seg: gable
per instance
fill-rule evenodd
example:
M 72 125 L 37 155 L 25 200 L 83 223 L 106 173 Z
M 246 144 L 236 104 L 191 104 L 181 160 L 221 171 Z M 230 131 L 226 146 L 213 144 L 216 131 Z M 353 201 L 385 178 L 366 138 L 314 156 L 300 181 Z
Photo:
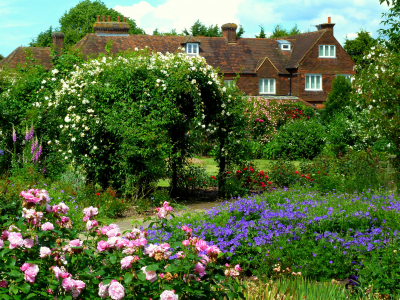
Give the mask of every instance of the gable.
M 355 64 L 349 55 L 343 48 L 330 31 L 327 30 L 310 49 L 301 62 L 299 63 L 298 72 L 301 73 L 342 74 L 355 74 L 356 72 L 352 70 Z M 328 58 L 323 58 L 319 57 L 319 45 L 334 45 L 336 49 L 336 57 Z

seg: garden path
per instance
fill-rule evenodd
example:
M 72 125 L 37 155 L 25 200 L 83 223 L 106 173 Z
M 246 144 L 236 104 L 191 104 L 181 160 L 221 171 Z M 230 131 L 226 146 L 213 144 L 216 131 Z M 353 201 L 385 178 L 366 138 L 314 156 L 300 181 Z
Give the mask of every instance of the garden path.
M 203 212 L 221 203 L 220 201 L 188 201 L 185 203 L 181 203 L 186 206 L 185 209 L 178 210 L 174 212 L 174 216 L 181 216 L 186 213 Z M 115 222 L 120 228 L 121 232 L 125 230 L 130 230 L 134 227 L 138 227 L 142 226 L 145 228 L 147 228 L 150 222 L 148 221 L 143 224 L 143 220 L 147 217 L 152 217 L 152 218 L 156 217 L 156 213 L 152 213 L 145 216 L 132 216 L 121 219 Z M 132 225 L 132 221 L 139 221 L 141 225 L 136 224 Z

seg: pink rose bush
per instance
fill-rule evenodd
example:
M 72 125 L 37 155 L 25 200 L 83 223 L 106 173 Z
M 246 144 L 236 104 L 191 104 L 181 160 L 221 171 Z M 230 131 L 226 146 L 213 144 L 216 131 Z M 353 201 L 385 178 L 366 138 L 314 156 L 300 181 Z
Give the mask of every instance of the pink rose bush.
M 241 267 L 225 267 L 218 264 L 221 251 L 214 245 L 210 245 L 204 240 L 192 236 L 192 229 L 186 226 L 181 227 L 186 238 L 172 244 L 166 243 L 148 242 L 147 231 L 134 228 L 127 232 L 122 232 L 117 224 L 101 225 L 93 218 L 99 214 L 97 208 L 91 207 L 83 209 L 84 218 L 80 227 L 88 229 L 84 232 L 87 237 L 82 237 L 82 231 L 76 231 L 68 216 L 69 207 L 65 203 L 51 204 L 47 191 L 42 190 L 28 190 L 20 194 L 23 199 L 22 215 L 17 222 L 1 232 L 0 241 L 0 263 L 6 263 L 10 258 L 20 273 L 20 280 L 30 285 L 30 292 L 45 293 L 53 299 L 58 299 L 68 296 L 74 299 L 166 299 L 183 299 L 190 298 L 190 292 L 194 289 L 201 291 L 207 290 L 209 294 L 199 294 L 201 298 L 209 297 L 216 298 L 229 290 L 222 288 L 222 283 L 215 275 L 226 280 L 238 277 Z M 16 277 L 11 278 L 8 271 L 0 274 L 0 298 L 10 293 L 8 287 L 15 284 Z M 157 217 L 159 226 L 166 226 L 165 217 L 174 209 L 166 202 L 158 210 Z M 19 289 L 11 288 L 12 292 L 23 298 L 25 294 Z M 174 287 L 177 292 L 163 286 Z

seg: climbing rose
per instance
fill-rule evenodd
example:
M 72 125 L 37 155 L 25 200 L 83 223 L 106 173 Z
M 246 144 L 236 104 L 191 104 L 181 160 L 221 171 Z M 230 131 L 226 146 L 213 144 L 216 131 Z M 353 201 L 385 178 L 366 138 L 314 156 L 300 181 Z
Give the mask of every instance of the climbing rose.
M 111 283 L 108 289 L 108 292 L 112 300 L 119 300 L 123 298 L 125 295 L 124 287 L 119 283 L 119 282 L 115 281 Z
M 178 295 L 173 292 L 175 291 L 171 290 L 164 290 L 162 294 L 160 295 L 160 299 L 163 300 L 178 300 Z

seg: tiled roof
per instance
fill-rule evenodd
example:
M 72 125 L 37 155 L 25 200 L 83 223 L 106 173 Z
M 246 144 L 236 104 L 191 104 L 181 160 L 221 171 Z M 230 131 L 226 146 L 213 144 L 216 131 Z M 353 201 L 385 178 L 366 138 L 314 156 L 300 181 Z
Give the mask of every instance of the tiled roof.
M 327 29 L 306 33 L 286 37 L 282 37 L 279 39 L 284 39 L 291 42 L 292 52 L 286 64 L 286 68 L 297 68 L 299 64 L 305 56 L 318 41 L 327 30 Z
M 9 56 L 0 61 L 0 68 L 7 66 L 11 68 L 15 68 L 18 64 L 22 64 L 26 63 L 26 55 L 27 57 L 26 51 L 31 52 L 36 60 L 38 61 L 33 64 L 40 64 L 44 65 L 47 70 L 51 68 L 51 47 L 19 47 L 13 51 Z
M 263 62 L 268 59 L 273 65 L 279 74 L 289 74 L 286 68 L 296 68 L 301 61 L 311 48 L 327 30 L 322 30 L 313 32 L 280 38 L 291 42 L 291 51 L 282 51 L 275 39 L 251 38 L 244 38 L 237 40 L 237 43 L 227 43 L 224 37 L 163 36 L 141 35 L 117 36 L 99 36 L 93 33 L 87 35 L 75 45 L 75 48 L 80 48 L 85 57 L 100 53 L 105 53 L 105 46 L 111 39 L 113 42 L 112 52 L 115 54 L 120 51 L 137 48 L 141 49 L 147 46 L 152 51 L 164 53 L 168 52 L 172 53 L 187 42 L 200 42 L 200 55 L 206 59 L 207 63 L 214 67 L 218 67 L 222 73 L 229 74 L 243 73 L 246 74 L 255 74 L 258 69 Z M 0 63 L 0 67 L 8 63 L 10 67 L 14 68 L 17 63 L 25 63 L 25 55 L 24 50 L 29 49 L 34 55 L 47 69 L 51 68 L 50 48 L 28 47 L 19 47 L 11 54 Z

